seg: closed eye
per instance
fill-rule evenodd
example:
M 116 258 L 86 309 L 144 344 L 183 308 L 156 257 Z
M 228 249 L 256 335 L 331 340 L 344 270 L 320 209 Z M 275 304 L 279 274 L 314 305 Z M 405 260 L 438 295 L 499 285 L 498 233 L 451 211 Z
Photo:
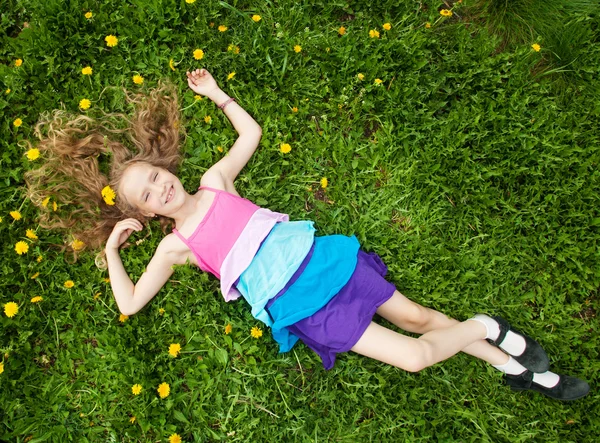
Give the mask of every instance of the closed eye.
M 158 178 L 158 171 L 153 178 L 153 182 L 156 182 L 157 176 Z M 149 194 L 146 194 L 145 202 L 147 202 L 148 198 L 149 198 Z

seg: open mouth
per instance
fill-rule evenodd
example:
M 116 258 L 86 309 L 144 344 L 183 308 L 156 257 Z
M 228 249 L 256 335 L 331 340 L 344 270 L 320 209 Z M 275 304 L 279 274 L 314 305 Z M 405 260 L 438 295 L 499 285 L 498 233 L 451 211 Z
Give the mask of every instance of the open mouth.
M 171 187 L 169 192 L 167 196 L 166 202 L 164 203 L 167 203 L 171 201 L 174 195 L 174 191 L 175 192 L 173 187 Z

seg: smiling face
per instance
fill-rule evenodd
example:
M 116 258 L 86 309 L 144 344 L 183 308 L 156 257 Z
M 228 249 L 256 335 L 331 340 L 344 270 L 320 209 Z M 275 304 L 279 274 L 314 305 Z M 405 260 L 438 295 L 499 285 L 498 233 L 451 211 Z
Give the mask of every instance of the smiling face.
M 139 209 L 144 215 L 152 217 L 157 214 L 169 217 L 178 207 L 178 203 L 184 192 L 181 183 L 177 177 L 172 174 L 167 170 L 145 163 L 137 163 L 128 167 L 124 173 L 119 188 L 119 194 L 124 196 L 129 203 Z

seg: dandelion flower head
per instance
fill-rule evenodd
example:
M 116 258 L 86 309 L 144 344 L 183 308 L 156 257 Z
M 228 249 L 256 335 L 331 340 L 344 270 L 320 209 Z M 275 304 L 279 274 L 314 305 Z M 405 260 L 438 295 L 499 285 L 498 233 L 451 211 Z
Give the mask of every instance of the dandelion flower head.
M 169 351 L 168 351 L 171 356 L 176 357 L 179 355 L 181 349 L 181 345 L 177 343 L 176 343 L 169 345 Z
M 40 154 L 40 151 L 36 148 L 32 148 L 26 152 L 26 155 L 29 161 L 33 161 L 39 158 Z
M 22 241 L 20 241 L 15 244 L 15 250 L 17 254 L 21 255 L 28 252 L 29 246 L 26 242 Z
M 170 387 L 168 383 L 164 382 L 162 383 L 161 383 L 157 389 L 159 396 L 164 399 L 165 398 L 170 395 Z
M 118 39 L 116 36 L 112 35 L 109 35 L 105 37 L 105 41 L 108 47 L 113 47 L 117 45 L 118 43 Z
M 4 305 L 4 312 L 7 317 L 11 318 L 17 314 L 18 312 L 18 305 L 14 302 L 9 302 Z

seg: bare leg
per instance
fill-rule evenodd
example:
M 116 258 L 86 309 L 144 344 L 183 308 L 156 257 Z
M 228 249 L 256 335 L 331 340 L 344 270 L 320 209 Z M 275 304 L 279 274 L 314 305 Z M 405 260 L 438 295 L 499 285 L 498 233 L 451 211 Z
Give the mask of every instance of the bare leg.
M 424 307 L 410 300 L 400 293 L 397 290 L 392 297 L 385 303 L 378 308 L 377 313 L 400 328 L 406 331 L 423 334 L 433 330 L 446 328 L 460 323 L 457 320 L 450 318 L 439 312 L 429 308 Z M 509 356 L 498 348 L 491 345 L 486 340 L 479 340 L 461 350 L 468 354 L 481 359 L 493 365 L 502 365 L 508 362 Z
M 416 372 L 448 358 L 459 352 L 467 346 L 485 337 L 487 333 L 486 327 L 478 321 L 467 320 L 444 329 L 438 329 L 432 330 L 422 335 L 417 339 L 408 337 L 372 322 L 351 351 L 382 361 L 410 372 Z

